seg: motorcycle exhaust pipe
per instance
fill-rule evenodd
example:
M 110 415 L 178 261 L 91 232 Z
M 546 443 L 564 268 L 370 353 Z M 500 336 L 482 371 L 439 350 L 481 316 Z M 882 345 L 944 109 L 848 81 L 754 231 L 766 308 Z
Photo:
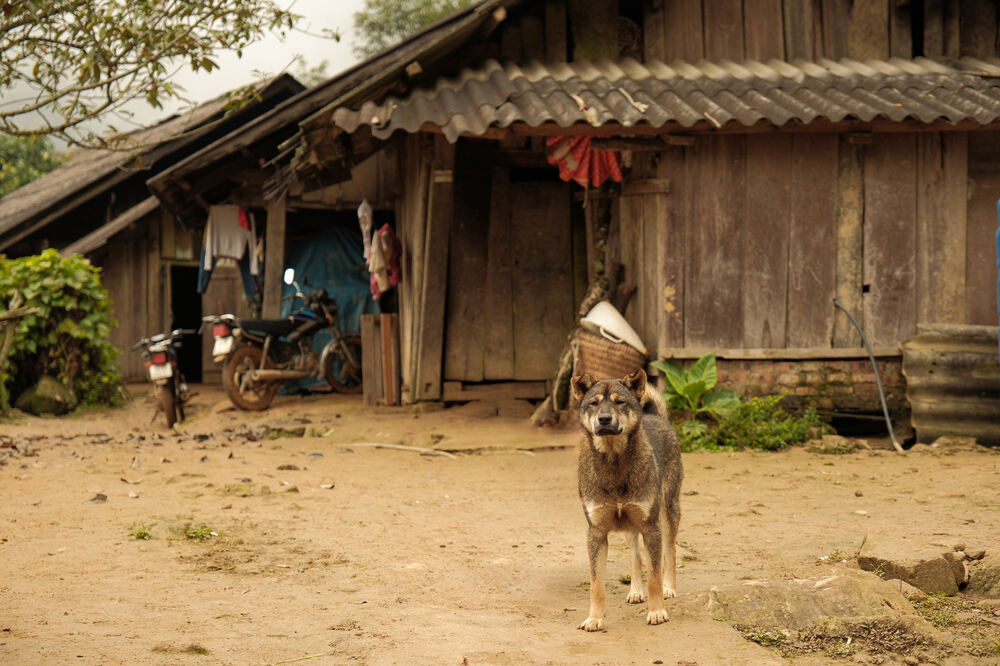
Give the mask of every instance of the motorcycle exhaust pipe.
M 300 379 L 312 376 L 313 372 L 297 370 L 263 369 L 254 369 L 247 374 L 252 381 L 281 381 L 295 379 Z

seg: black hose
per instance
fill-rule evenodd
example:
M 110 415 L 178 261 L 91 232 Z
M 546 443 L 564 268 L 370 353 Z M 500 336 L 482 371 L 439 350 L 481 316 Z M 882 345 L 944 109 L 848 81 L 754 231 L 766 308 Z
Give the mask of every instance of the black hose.
M 899 452 L 903 452 L 903 449 L 896 439 L 894 433 L 890 418 L 879 372 L 873 353 L 866 337 L 854 317 L 834 297 L 833 302 L 836 307 L 843 311 L 860 335 L 870 360 L 876 380 L 876 383 L 887 428 L 894 447 Z

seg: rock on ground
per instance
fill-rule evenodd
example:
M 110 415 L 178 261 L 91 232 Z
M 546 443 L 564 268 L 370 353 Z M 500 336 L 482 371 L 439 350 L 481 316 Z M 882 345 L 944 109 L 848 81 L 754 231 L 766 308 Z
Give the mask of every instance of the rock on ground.
M 885 579 L 901 579 L 928 594 L 955 595 L 960 587 L 957 581 L 959 576 L 945 557 L 941 549 L 930 547 L 923 548 L 895 547 L 867 541 L 858 556 L 858 563 L 861 569 L 877 573 Z
M 870 573 L 848 568 L 836 567 L 828 576 L 821 578 L 769 581 L 747 581 L 741 584 L 715 587 L 709 591 L 679 601 L 678 606 L 688 612 L 708 612 L 715 619 L 743 624 L 794 630 L 809 628 L 829 617 L 885 616 L 896 617 L 902 615 L 918 617 L 914 608 L 898 588 Z
M 23 392 L 16 401 L 15 406 L 19 409 L 34 415 L 47 414 L 63 415 L 74 407 L 76 402 L 74 395 L 59 381 L 49 376 L 43 376 L 36 384 Z
M 833 434 L 825 434 L 822 438 L 809 441 L 806 445 L 806 450 L 813 453 L 838 455 L 851 453 L 861 450 L 871 450 L 871 446 L 865 440 L 859 439 L 852 439 Z
M 971 572 L 971 578 L 967 589 L 969 593 L 991 599 L 1000 599 L 1000 556 L 991 555 L 980 561 Z

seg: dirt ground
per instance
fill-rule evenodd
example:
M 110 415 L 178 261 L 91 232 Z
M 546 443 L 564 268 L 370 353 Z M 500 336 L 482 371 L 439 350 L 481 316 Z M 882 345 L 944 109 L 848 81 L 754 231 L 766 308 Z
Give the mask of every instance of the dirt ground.
M 646 605 L 626 605 L 628 558 L 624 537 L 611 537 L 607 632 L 590 634 L 577 630 L 588 606 L 584 519 L 575 490 L 575 431 L 535 429 L 514 418 L 475 418 L 467 408 L 420 413 L 410 408 L 364 409 L 356 396 L 283 397 L 267 413 L 234 412 L 218 389 L 198 386 L 193 415 L 175 435 L 140 396 L 129 408 L 45 419 L 25 417 L 0 423 L 0 433 L 30 450 L 0 449 L 0 663 L 9 664 L 313 664 L 769 664 L 789 659 L 745 639 L 727 623 L 682 614 L 655 628 L 645 624 Z M 794 449 L 779 453 L 686 453 L 678 599 L 667 601 L 668 611 L 686 596 L 742 580 L 804 578 L 823 575 L 835 566 L 828 556 L 855 553 L 866 534 L 913 544 L 958 541 L 996 553 L 1000 546 L 1000 457 L 990 452 L 902 456 L 883 450 L 828 457 Z M 264 427 L 305 428 L 304 436 L 256 440 Z M 452 457 L 376 447 L 376 442 L 453 451 Z M 997 663 L 995 657 L 966 657 L 959 650 L 948 663 Z M 837 661 L 821 655 L 790 659 L 818 664 Z

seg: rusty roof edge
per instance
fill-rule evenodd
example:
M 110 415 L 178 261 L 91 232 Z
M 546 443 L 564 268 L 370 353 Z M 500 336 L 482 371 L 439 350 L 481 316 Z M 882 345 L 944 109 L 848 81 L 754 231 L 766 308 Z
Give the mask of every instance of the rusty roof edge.
M 388 48 L 356 66 L 344 74 L 342 78 L 353 76 L 360 78 L 371 69 L 380 73 L 375 76 L 366 78 L 354 87 L 344 85 L 344 93 L 298 123 L 299 131 L 279 147 L 280 151 L 297 144 L 298 148 L 296 162 L 301 164 L 303 156 L 308 154 L 314 147 L 313 137 L 318 134 L 325 136 L 330 129 L 339 132 L 332 122 L 332 115 L 337 108 L 376 89 L 402 74 L 409 63 L 450 47 L 457 47 L 480 26 L 487 21 L 495 10 L 512 8 L 522 4 L 527 0 L 484 0 L 427 27 L 398 44 Z M 428 37 L 449 26 L 453 29 L 432 39 Z M 439 53 L 433 57 L 438 58 L 443 54 Z M 390 65 L 386 70 L 381 68 Z

